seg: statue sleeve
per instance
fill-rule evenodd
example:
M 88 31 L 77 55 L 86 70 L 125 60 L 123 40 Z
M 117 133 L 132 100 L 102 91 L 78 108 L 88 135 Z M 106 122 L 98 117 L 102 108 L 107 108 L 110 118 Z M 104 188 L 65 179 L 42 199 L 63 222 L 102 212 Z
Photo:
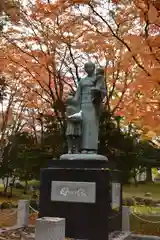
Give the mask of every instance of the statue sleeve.
M 79 105 L 81 101 L 81 81 L 80 81 L 77 88 L 74 98 L 75 102 L 76 101 Z
M 102 77 L 100 78 L 99 78 L 96 84 L 96 87 L 101 90 L 102 97 L 105 97 L 106 95 L 106 90 L 105 79 L 106 78 Z
M 68 106 L 66 109 L 65 116 L 68 117 L 69 113 Z

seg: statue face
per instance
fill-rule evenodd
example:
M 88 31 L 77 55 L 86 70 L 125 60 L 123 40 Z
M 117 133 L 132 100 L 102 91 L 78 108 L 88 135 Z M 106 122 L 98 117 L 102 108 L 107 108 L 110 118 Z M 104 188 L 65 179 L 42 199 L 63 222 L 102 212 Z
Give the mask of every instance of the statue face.
M 95 69 L 95 64 L 91 62 L 87 62 L 89 63 L 86 63 L 84 67 L 86 72 L 88 75 L 92 75 Z

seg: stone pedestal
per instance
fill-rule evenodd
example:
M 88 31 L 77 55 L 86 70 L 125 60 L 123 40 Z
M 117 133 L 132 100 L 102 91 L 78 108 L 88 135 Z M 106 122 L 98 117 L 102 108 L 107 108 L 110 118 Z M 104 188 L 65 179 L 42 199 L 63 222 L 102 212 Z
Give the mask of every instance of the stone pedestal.
M 20 226 L 28 226 L 29 212 L 29 200 L 19 200 L 18 204 L 17 219 L 17 225 Z
M 36 220 L 36 225 L 35 240 L 65 240 L 65 219 L 60 218 L 48 217 L 43 217 L 45 218 L 40 218 Z
M 122 211 L 122 230 L 124 231 L 128 231 L 129 233 L 130 229 L 130 207 L 126 206 L 123 206 Z
M 109 233 L 115 231 L 121 231 L 122 227 L 122 207 L 121 209 L 122 194 L 120 182 L 120 173 L 116 170 L 112 169 L 108 169 L 108 162 L 104 160 L 98 160 L 64 160 L 54 161 L 53 165 L 54 167 L 46 169 L 41 169 L 40 199 L 40 213 L 39 217 L 58 217 L 66 219 L 66 237 L 70 238 L 95 240 L 102 239 L 108 239 Z

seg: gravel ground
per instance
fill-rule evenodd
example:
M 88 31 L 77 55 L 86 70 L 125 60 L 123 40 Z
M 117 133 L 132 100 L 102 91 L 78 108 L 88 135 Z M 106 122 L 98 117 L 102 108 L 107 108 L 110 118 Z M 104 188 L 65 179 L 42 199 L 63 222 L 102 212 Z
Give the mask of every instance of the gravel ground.
M 7 229 L 1 232 L 0 233 L 0 240 L 25 240 L 30 239 L 28 240 L 33 240 L 35 239 L 34 235 L 34 231 L 35 231 L 34 227 L 29 227 L 27 228 L 18 228 L 8 229 L 7 231 Z M 29 236 L 30 238 L 27 237 Z
M 0 240 L 34 240 L 34 235 L 33 235 L 35 230 L 34 226 L 26 228 L 20 228 L 16 227 L 17 222 L 17 209 L 3 209 L 5 210 L 0 210 Z M 33 224 L 34 221 L 29 220 L 29 224 Z M 30 235 L 30 238 L 27 238 L 28 235 Z M 14 225 L 15 227 L 13 227 Z
M 0 210 L 0 225 L 1 229 L 3 227 L 8 227 L 16 225 L 17 217 L 17 213 L 16 209 L 3 209 L 5 210 Z

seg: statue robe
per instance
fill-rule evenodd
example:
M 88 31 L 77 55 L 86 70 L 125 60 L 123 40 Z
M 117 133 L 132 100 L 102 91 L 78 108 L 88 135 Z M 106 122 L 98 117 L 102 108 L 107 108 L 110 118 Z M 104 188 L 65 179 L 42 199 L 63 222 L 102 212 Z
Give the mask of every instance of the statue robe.
M 102 90 L 102 84 L 104 87 L 104 83 L 100 84 L 101 83 L 97 82 L 97 86 L 95 86 L 95 76 L 91 77 L 86 77 L 82 79 L 81 79 L 78 86 L 77 91 L 74 98 L 80 104 L 80 108 L 82 111 L 82 131 L 81 146 L 81 150 L 85 150 L 96 151 L 97 153 L 98 147 L 98 143 L 99 123 L 99 114 L 96 113 L 98 112 L 92 100 L 93 97 L 91 93 L 91 88 L 93 87 L 97 87 Z

